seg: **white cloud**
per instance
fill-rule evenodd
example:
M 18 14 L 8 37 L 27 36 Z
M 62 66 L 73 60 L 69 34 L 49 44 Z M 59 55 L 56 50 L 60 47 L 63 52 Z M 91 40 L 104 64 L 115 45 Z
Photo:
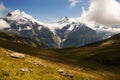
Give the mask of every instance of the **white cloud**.
M 69 0 L 70 4 L 70 7 L 75 7 L 78 2 L 79 4 L 79 0 Z
M 0 2 L 0 17 L 3 17 L 4 16 L 3 12 L 4 14 L 4 11 L 8 10 L 7 9 L 2 2 L 1 4 Z
M 7 28 L 11 27 L 10 26 L 7 22 L 1 19 L 0 20 L 0 29 Z
M 92 20 L 98 23 L 106 25 L 116 24 L 120 24 L 120 3 L 118 1 L 114 0 L 91 0 L 89 9 L 87 10 L 89 11 L 84 12 L 84 16 L 87 16 L 85 17 L 90 19 L 88 20 Z

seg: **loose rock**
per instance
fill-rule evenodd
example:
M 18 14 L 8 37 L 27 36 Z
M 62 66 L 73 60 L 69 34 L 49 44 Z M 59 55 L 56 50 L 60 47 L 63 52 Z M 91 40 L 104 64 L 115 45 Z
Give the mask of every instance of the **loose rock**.
M 73 74 L 70 74 L 61 69 L 59 69 L 58 72 L 59 74 L 66 77 L 71 77 L 69 78 L 73 79 Z
M 22 68 L 21 71 L 24 72 L 28 72 L 30 70 L 27 68 Z
M 59 73 L 64 73 L 64 70 L 63 69 L 59 69 L 58 72 Z
M 11 57 L 20 59 L 25 58 L 25 55 L 20 53 L 11 53 L 10 55 Z
M 42 65 L 40 61 L 36 61 L 36 62 L 33 63 L 40 66 L 41 65 Z
M 21 71 L 24 72 L 32 72 L 34 70 L 26 68 L 22 68 Z

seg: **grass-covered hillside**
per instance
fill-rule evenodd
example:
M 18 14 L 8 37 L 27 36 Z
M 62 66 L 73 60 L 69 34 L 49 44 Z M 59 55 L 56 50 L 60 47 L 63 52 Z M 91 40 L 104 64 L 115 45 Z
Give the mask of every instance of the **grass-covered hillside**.
M 7 40 L 1 39 L 0 40 L 0 65 L 0 80 L 120 80 L 120 36 L 119 34 L 115 36 L 114 36 L 111 38 L 104 41 L 99 42 L 82 47 L 78 48 L 74 48 L 58 49 L 41 49 L 32 47 L 24 44 L 12 42 Z M 8 55 L 15 53 L 15 52 L 19 52 L 26 55 L 24 59 L 20 59 L 14 58 Z M 21 69 L 27 69 L 27 72 L 22 71 Z M 63 74 L 59 73 L 59 71 L 63 71 L 65 73 Z M 70 76 L 68 75 L 72 75 L 72 77 Z
M 0 61 L 0 80 L 117 80 L 117 79 L 119 80 L 119 75 L 116 73 L 105 71 L 101 69 L 99 70 L 93 70 L 89 68 L 81 66 L 79 66 L 69 65 L 57 62 L 53 62 L 48 60 L 46 60 L 39 58 L 28 55 L 23 59 L 11 58 L 13 57 L 8 56 L 8 54 L 11 54 L 15 52 L 4 49 L 0 48 L 0 58 L 1 56 Z M 69 74 L 73 75 L 73 78 L 72 78 L 68 76 L 64 76 L 59 73 L 58 70 L 63 70 L 68 74 Z M 29 69 L 26 71 L 22 71 L 22 69 Z
M 35 47 L 43 47 L 45 46 L 41 43 L 38 43 L 37 41 L 33 39 L 20 37 L 14 34 L 12 34 L 4 32 L 0 32 L 0 38 L 1 40 L 10 41 L 11 42 L 24 44 Z

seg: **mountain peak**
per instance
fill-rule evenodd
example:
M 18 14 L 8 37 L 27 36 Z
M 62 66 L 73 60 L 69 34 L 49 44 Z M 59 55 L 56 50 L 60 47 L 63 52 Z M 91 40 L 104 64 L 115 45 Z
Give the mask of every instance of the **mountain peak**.
M 14 12 L 18 13 L 22 12 L 18 9 L 17 8 Z
M 68 21 L 68 17 L 66 16 L 65 16 L 60 19 L 63 21 Z
M 57 22 L 64 23 L 68 22 L 68 20 L 69 20 L 67 16 L 65 16 L 61 18 L 60 21 Z
M 25 15 L 26 13 L 25 12 L 18 9 L 15 10 L 11 12 L 10 12 L 12 16 L 24 15 L 23 14 Z
M 16 10 L 15 10 L 11 12 L 8 13 L 7 18 L 8 20 L 21 21 L 21 20 L 24 21 L 28 21 L 29 20 L 35 22 L 37 20 L 33 19 L 35 18 L 30 15 L 26 13 L 25 12 L 18 9 Z
M 20 15 L 21 13 L 22 12 L 18 9 L 17 9 L 13 11 L 8 13 L 7 16 L 9 17 L 17 15 Z
M 6 17 L 7 20 L 9 21 L 13 21 L 14 23 L 14 21 L 18 24 L 26 24 L 30 22 L 30 23 L 34 24 L 38 23 L 36 24 L 43 25 L 44 23 L 34 18 L 34 17 L 27 13 L 18 9 L 16 10 L 15 10 L 11 12 L 8 13 Z

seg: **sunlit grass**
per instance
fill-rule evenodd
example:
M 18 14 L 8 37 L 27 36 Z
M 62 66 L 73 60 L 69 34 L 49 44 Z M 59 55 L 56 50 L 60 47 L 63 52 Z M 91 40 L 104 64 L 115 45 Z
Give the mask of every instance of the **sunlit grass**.
M 72 80 L 69 77 L 65 77 L 60 75 L 59 74 L 57 71 L 58 69 L 62 69 L 74 75 L 74 79 L 73 80 L 82 80 L 86 79 L 91 80 L 113 80 L 115 79 L 110 79 L 111 76 L 113 78 L 117 76 L 117 74 L 101 70 L 97 71 L 96 69 L 96 71 L 82 67 L 80 67 L 72 65 L 68 65 L 57 62 L 53 62 L 48 60 L 46 60 L 39 58 L 28 55 L 27 54 L 25 59 L 18 59 L 12 58 L 8 56 L 6 56 L 7 51 L 5 49 L 1 49 L 0 47 L 0 80 Z M 31 72 L 23 72 L 22 73 L 21 68 L 28 68 L 34 70 Z M 40 61 L 42 65 L 40 66 L 33 63 L 37 61 Z

